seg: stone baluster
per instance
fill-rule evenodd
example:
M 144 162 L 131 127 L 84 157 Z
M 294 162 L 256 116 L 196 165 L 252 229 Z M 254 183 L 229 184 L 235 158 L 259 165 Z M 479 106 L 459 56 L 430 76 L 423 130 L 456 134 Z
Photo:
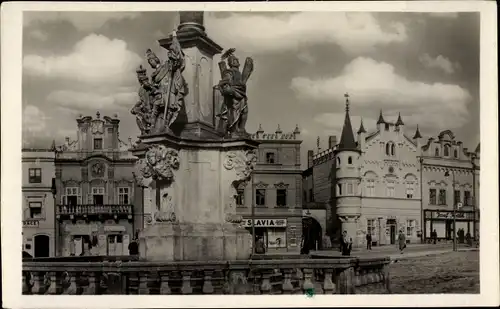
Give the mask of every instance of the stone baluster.
M 141 295 L 147 295 L 149 294 L 148 279 L 148 273 L 139 273 L 139 281 L 138 294 Z
M 38 271 L 34 271 L 33 273 L 32 271 L 33 281 L 32 294 L 37 295 L 39 295 L 44 294 L 45 290 L 44 277 L 44 273 Z
M 391 286 L 390 269 L 390 264 L 386 264 L 383 268 L 383 276 L 385 285 L 385 289 L 387 293 L 391 293 Z
M 314 293 L 317 294 L 324 294 L 323 287 L 322 287 L 324 279 L 324 271 L 321 269 L 314 269 L 313 271 L 313 275 L 314 274 L 312 278 L 314 278 L 313 284 L 314 288 Z
M 133 272 L 129 275 L 128 292 L 130 294 L 138 294 L 138 281 L 139 281 L 137 272 Z
M 31 286 L 29 281 L 31 276 L 29 272 L 24 271 L 22 272 L 23 280 L 22 293 L 23 295 L 27 295 L 31 294 Z
M 312 281 L 313 271 L 312 269 L 304 269 L 303 272 L 303 280 L 302 289 L 304 293 L 305 293 L 311 290 L 312 289 L 314 289 L 314 286 Z
M 69 271 L 71 272 L 67 272 L 67 275 L 69 283 L 68 287 L 64 289 L 63 294 L 72 295 L 76 295 L 78 290 L 76 281 L 77 277 L 77 273 L 73 271 Z
M 247 271 L 241 270 L 232 270 L 228 272 L 227 277 L 224 283 L 224 287 L 223 289 L 225 294 L 247 294 L 249 289 L 248 284 L 249 279 L 247 275 Z
M 193 290 L 191 286 L 191 271 L 183 271 L 182 274 L 182 282 L 181 293 L 184 294 L 192 294 Z
M 205 270 L 204 273 L 204 280 L 203 284 L 202 291 L 204 294 L 213 294 L 214 292 L 214 288 L 212 283 L 212 279 L 213 271 L 211 270 Z
M 353 285 L 353 281 L 354 271 L 353 267 L 348 267 L 350 268 L 343 269 L 337 277 L 337 282 L 338 290 L 340 294 L 353 294 L 354 292 Z
M 372 284 L 375 283 L 374 271 L 375 270 L 371 267 L 367 269 L 368 284 Z
M 88 273 L 88 285 L 84 290 L 82 294 L 85 295 L 97 295 L 98 293 L 98 279 L 99 273 L 98 273 L 91 271 L 89 272 Z
M 293 290 L 292 279 L 292 274 L 293 270 L 289 268 L 285 269 L 283 269 L 283 279 L 282 290 L 283 294 L 292 294 L 294 289 Z
M 334 284 L 332 279 L 333 271 L 332 269 L 325 269 L 324 272 L 324 277 L 323 288 L 324 294 L 334 294 L 335 292 L 335 284 Z
M 51 271 L 53 272 L 48 272 L 47 277 L 48 283 L 48 287 L 45 293 L 46 294 L 54 295 L 59 293 L 59 282 L 57 274 L 57 272 Z
M 171 290 L 169 286 L 169 278 L 168 273 L 160 273 L 160 294 L 163 295 L 167 295 L 172 294 Z
M 260 290 L 261 294 L 270 294 L 272 289 L 271 282 L 271 277 L 273 273 L 273 270 L 269 269 L 263 269 L 261 273 L 261 277 L 262 281 L 261 280 Z

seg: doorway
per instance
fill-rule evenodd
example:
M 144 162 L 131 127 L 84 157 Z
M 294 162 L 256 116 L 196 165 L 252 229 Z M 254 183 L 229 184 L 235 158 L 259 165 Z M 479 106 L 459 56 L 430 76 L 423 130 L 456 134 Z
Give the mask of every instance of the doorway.
M 318 221 L 311 217 L 306 217 L 302 219 L 304 246 L 311 250 L 321 250 L 323 246 L 322 235 L 322 230 L 321 226 Z
M 395 219 L 387 219 L 386 225 L 389 227 L 390 244 L 395 244 L 396 242 L 396 237 L 397 233 L 396 231 L 397 223 Z
M 37 257 L 48 257 L 50 256 L 49 252 L 50 248 L 50 240 L 49 236 L 45 235 L 36 235 L 34 238 L 34 256 Z

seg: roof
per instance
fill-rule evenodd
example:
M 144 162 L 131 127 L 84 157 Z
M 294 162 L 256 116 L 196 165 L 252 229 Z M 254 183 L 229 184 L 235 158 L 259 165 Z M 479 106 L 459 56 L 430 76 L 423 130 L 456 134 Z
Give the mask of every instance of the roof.
M 415 139 L 422 138 L 422 134 L 421 136 L 418 125 L 417 126 L 416 131 L 414 136 L 413 139 Z
M 399 112 L 397 122 L 394 124 L 397 126 L 404 125 L 403 121 L 402 120 L 401 115 Z
M 385 123 L 385 121 L 382 114 L 382 110 L 380 110 L 379 118 L 378 119 L 377 124 Z
M 351 123 L 348 109 L 347 107 L 346 111 L 344 123 L 340 140 L 338 147 L 339 150 L 356 149 L 356 143 L 355 141 Z
M 357 134 L 364 133 L 366 133 L 366 131 L 363 124 L 363 120 L 361 119 L 360 127 L 359 128 Z

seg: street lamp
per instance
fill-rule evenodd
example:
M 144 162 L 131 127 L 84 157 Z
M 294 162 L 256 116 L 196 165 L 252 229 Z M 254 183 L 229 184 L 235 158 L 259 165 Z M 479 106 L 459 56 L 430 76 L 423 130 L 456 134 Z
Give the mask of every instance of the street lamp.
M 452 178 L 453 200 L 453 251 L 457 251 L 456 231 L 456 204 L 454 198 L 454 192 L 455 176 L 453 171 L 451 171 Z M 450 176 L 450 172 L 448 171 L 445 172 L 445 177 L 449 177 Z
M 58 226 L 57 217 L 56 212 L 57 214 L 56 196 L 57 192 L 56 183 L 56 177 L 52 178 L 51 192 L 53 197 L 53 204 L 54 210 L 53 208 L 54 216 L 54 223 L 53 221 L 54 227 L 54 257 L 57 256 L 58 235 Z

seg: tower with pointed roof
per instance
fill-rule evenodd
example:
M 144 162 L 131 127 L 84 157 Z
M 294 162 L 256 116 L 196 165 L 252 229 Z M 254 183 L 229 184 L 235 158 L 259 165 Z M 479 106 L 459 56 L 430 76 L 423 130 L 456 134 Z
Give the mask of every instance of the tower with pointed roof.
M 361 204 L 360 185 L 361 179 L 359 167 L 361 152 L 355 140 L 349 113 L 349 95 L 345 93 L 346 103 L 346 110 L 344 123 L 339 144 L 335 152 L 335 158 L 334 171 L 335 177 L 334 181 L 335 185 L 335 196 L 333 208 L 337 217 L 341 223 L 341 233 L 346 230 L 348 234 L 353 240 L 353 246 L 357 245 L 356 239 L 357 229 L 357 221 L 361 214 Z
M 363 124 L 363 119 L 361 119 L 360 127 L 359 128 L 357 132 L 358 139 L 357 137 L 358 145 L 357 143 L 358 148 L 362 153 L 365 146 L 366 136 L 366 131 Z
M 414 144 L 416 145 L 417 151 L 417 155 L 421 155 L 421 150 L 422 146 L 421 144 L 422 138 L 421 134 L 419 130 L 419 127 L 418 124 L 414 135 L 412 139 L 413 139 Z

